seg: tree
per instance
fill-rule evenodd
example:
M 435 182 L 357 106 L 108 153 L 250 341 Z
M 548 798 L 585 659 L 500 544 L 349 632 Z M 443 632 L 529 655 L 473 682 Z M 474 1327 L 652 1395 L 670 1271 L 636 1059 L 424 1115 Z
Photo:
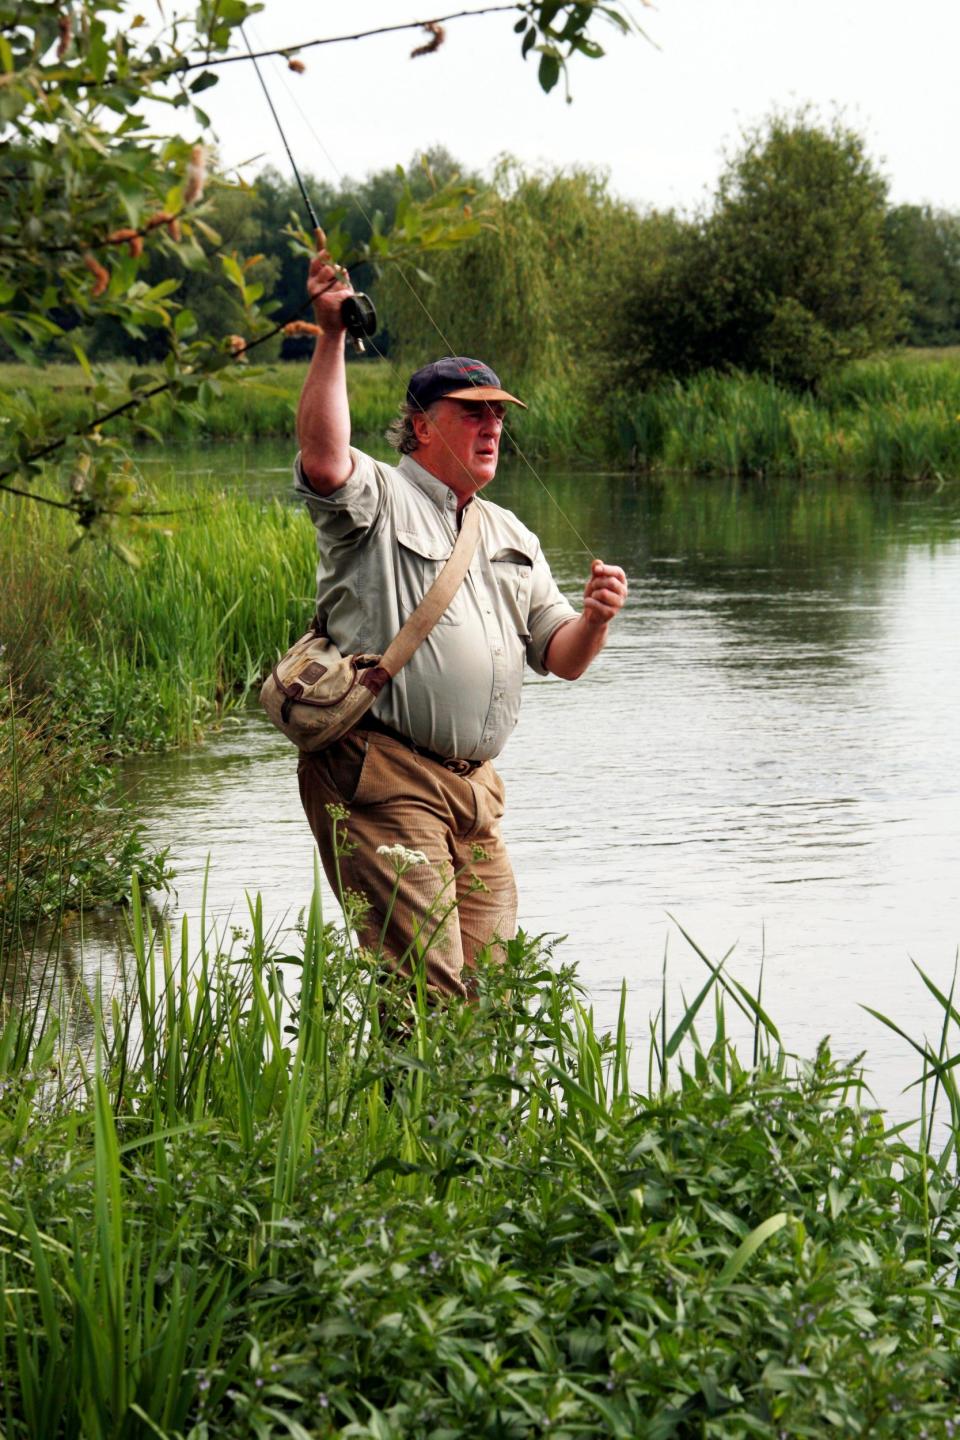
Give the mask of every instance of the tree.
M 637 253 L 643 222 L 631 208 L 610 195 L 604 175 L 595 171 L 529 173 L 513 160 L 502 161 L 483 200 L 484 223 L 476 237 L 430 262 L 430 314 L 426 312 L 399 267 L 384 279 L 385 301 L 398 346 L 410 362 L 422 363 L 442 347 L 458 352 L 479 342 L 517 386 L 571 375 L 580 366 L 579 389 L 589 387 L 610 352 L 611 322 L 621 286 Z
M 734 366 L 765 373 L 789 384 L 812 387 L 831 367 L 889 344 L 895 333 L 902 301 L 883 237 L 887 184 L 867 157 L 862 137 L 838 123 L 823 125 L 804 113 L 791 117 L 777 115 L 750 135 L 721 177 L 712 213 L 675 228 L 662 263 L 653 274 L 638 274 L 629 308 L 633 345 L 641 373 L 682 374 L 712 366 Z
M 934 210 L 930 206 L 902 205 L 888 211 L 885 224 L 885 237 L 892 265 L 905 294 L 905 311 L 899 337 L 914 345 L 940 346 L 960 343 L 960 216 Z
M 0 450 L 0 488 L 25 496 L 54 456 L 67 490 L 63 500 L 45 499 L 73 510 L 84 530 L 107 528 L 132 503 L 130 482 L 109 446 L 109 418 L 164 391 L 178 404 L 201 399 L 237 373 L 232 360 L 261 342 L 271 330 L 265 286 L 273 277 L 257 277 L 250 257 L 228 251 L 211 221 L 210 153 L 204 139 L 210 123 L 198 100 L 217 80 L 217 66 L 248 58 L 236 37 L 245 18 L 263 7 L 248 0 L 201 0 L 192 19 L 175 18 L 158 35 L 150 32 L 146 19 L 121 0 L 0 0 L 0 341 L 28 363 L 54 338 L 66 337 L 90 377 L 91 422 L 83 434 L 48 434 L 25 401 L 16 433 Z M 452 182 L 419 199 L 403 185 L 390 234 L 380 221 L 360 248 L 351 249 L 348 229 L 334 222 L 327 242 L 335 259 L 382 265 L 456 243 L 476 233 L 477 221 L 465 211 L 469 188 Z M 520 0 L 514 5 L 486 7 L 513 11 L 524 54 L 540 54 L 538 78 L 545 91 L 553 88 L 573 54 L 603 54 L 588 31 L 598 15 L 622 30 L 634 28 L 625 4 Z M 93 368 L 81 342 L 84 330 L 110 319 L 140 343 L 153 331 L 162 336 L 163 375 L 134 373 L 122 393 Z M 175 275 L 151 283 L 149 268 L 159 250 L 176 267 L 226 278 L 243 319 L 242 340 L 205 333 L 182 297 L 188 287 Z M 296 225 L 288 239 L 301 256 L 312 250 L 313 238 Z M 169 115 L 173 134 L 157 134 L 151 123 L 158 105 Z M 443 40 L 441 26 L 430 21 L 431 50 Z M 337 41 L 323 36 L 279 54 Z

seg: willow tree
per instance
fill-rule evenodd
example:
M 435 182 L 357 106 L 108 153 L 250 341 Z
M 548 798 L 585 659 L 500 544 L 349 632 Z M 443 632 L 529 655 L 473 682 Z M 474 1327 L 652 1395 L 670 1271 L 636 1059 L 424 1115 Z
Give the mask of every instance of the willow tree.
M 564 388 L 573 379 L 581 391 L 592 391 L 608 370 L 614 314 L 620 288 L 632 263 L 643 222 L 632 208 L 612 197 L 603 174 L 590 170 L 528 173 L 510 159 L 500 164 L 483 199 L 483 220 L 477 235 L 463 246 L 430 260 L 428 271 L 401 265 L 383 281 L 384 309 L 390 315 L 391 338 L 407 361 L 422 361 L 438 353 L 482 353 L 517 385 Z

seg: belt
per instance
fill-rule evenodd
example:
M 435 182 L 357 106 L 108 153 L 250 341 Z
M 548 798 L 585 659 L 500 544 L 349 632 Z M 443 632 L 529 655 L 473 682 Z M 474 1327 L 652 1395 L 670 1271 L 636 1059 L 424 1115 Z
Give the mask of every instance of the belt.
M 453 773 L 462 776 L 470 775 L 486 762 L 479 760 L 462 759 L 447 757 L 419 746 L 407 736 L 389 726 L 368 712 L 361 719 L 354 728 L 361 731 L 367 731 L 383 735 L 400 743 L 417 755 L 440 765 Z

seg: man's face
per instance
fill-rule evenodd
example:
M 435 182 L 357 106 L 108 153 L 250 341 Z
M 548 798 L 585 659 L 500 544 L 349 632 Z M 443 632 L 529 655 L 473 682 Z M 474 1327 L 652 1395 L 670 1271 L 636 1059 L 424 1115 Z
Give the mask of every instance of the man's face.
M 457 493 L 474 488 L 481 488 L 493 479 L 496 471 L 505 407 L 502 402 L 441 399 L 433 405 L 419 430 L 420 444 L 414 457 Z

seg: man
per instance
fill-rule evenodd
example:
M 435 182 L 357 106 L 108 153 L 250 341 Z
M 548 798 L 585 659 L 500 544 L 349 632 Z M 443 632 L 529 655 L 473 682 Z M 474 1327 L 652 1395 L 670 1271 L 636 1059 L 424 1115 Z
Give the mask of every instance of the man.
M 300 793 L 330 883 L 364 895 L 370 906 L 358 927 L 364 944 L 383 947 L 391 965 L 406 973 L 423 954 L 428 985 L 435 994 L 466 996 L 478 951 L 515 935 L 517 888 L 499 828 L 505 791 L 492 763 L 517 721 L 523 665 L 572 680 L 582 674 L 604 645 L 608 626 L 626 601 L 624 571 L 594 560 L 580 616 L 560 594 L 535 536 L 509 512 L 476 495 L 494 478 L 506 405 L 522 405 L 480 361 L 440 360 L 412 376 L 402 417 L 392 436 L 403 457 L 394 468 L 351 449 L 341 302 L 351 291 L 323 252 L 311 262 L 307 286 L 321 330 L 299 402 L 297 488 L 307 501 L 318 540 L 318 610 L 332 639 L 344 651 L 383 652 L 427 590 L 453 548 L 464 507 L 480 505 L 481 537 L 469 571 L 448 609 L 358 727 L 325 751 L 300 755 Z M 349 808 L 349 846 L 339 844 L 328 807 Z

